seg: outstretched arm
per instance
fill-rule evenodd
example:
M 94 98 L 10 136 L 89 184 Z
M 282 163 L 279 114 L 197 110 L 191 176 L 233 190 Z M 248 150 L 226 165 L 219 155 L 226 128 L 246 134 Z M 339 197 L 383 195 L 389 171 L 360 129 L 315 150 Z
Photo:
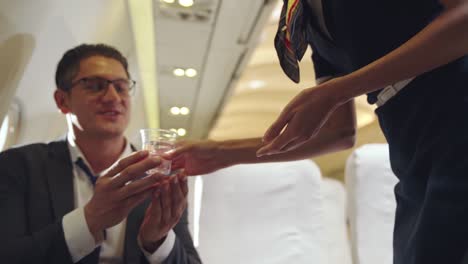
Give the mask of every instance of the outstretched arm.
M 216 170 L 238 164 L 297 160 L 304 159 L 341 150 L 352 147 L 355 141 L 355 135 L 356 125 L 354 101 L 351 101 L 337 109 L 318 136 L 308 141 L 303 145 L 296 149 L 280 154 L 271 156 L 257 157 L 256 154 L 258 148 L 262 146 L 262 142 L 261 138 L 257 138 L 217 141 L 206 141 L 188 142 L 184 143 L 173 152 L 167 155 L 166 158 L 173 160 L 173 169 L 184 168 L 187 175 L 197 175 L 210 173 Z

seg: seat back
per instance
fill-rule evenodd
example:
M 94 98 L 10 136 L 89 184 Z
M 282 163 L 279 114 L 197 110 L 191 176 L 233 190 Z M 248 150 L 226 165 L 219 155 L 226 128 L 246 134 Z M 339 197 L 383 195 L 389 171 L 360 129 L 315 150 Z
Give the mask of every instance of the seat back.
M 323 177 L 321 187 L 323 198 L 323 208 L 324 238 L 323 245 L 327 254 L 327 263 L 332 264 L 351 264 L 352 262 L 350 244 L 346 220 L 346 193 L 345 188 L 342 182 L 331 178 Z
M 396 205 L 393 189 L 398 180 L 391 170 L 390 166 L 388 148 L 388 144 L 369 144 L 361 147 L 355 150 L 347 160 L 345 172 L 345 178 L 348 201 L 348 215 L 352 249 L 353 263 L 358 264 L 393 264 L 393 252 L 392 248 L 394 220 Z
M 299 161 L 242 165 L 234 166 L 203 176 L 203 193 L 200 218 L 200 227 L 199 252 L 205 264 L 236 264 L 241 263 L 246 264 L 307 263 L 325 263 L 323 243 L 324 234 L 323 219 L 324 218 L 321 188 L 321 176 L 318 167 L 310 160 Z

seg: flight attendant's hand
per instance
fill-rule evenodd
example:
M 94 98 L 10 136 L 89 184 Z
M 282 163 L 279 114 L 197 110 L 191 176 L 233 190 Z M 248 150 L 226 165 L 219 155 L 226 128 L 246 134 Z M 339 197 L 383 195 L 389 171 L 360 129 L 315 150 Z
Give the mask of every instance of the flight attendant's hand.
M 264 145 L 257 152 L 257 156 L 270 155 L 289 151 L 297 148 L 316 135 L 331 115 L 335 109 L 343 103 L 334 91 L 340 91 L 335 83 L 336 79 L 334 79 L 312 88 L 305 89 L 300 93 L 285 107 L 280 115 L 277 119 L 269 128 L 263 136 Z
M 212 172 L 228 166 L 226 159 L 228 158 L 225 153 L 221 153 L 219 141 L 206 140 L 202 141 L 189 141 L 179 142 L 178 146 L 175 150 L 165 154 L 161 157 L 172 161 L 172 169 L 184 169 L 186 175 L 198 175 L 210 173 Z

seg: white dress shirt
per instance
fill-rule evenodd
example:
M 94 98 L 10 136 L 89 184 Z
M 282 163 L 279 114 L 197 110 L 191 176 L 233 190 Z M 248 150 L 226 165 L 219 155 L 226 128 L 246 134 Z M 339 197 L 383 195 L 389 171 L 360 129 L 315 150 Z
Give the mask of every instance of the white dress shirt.
M 92 252 L 96 247 L 101 246 L 99 261 L 101 263 L 123 263 L 123 258 L 125 235 L 126 219 L 111 228 L 106 229 L 106 239 L 99 244 L 96 244 L 94 238 L 88 228 L 84 214 L 84 206 L 88 203 L 92 196 L 94 191 L 94 187 L 85 173 L 75 162 L 79 159 L 80 157 L 92 172 L 91 167 L 79 148 L 75 143 L 72 136 L 69 135 L 67 138 L 70 155 L 73 166 L 74 203 L 76 209 L 65 215 L 62 221 L 65 239 L 74 264 Z M 175 243 L 175 233 L 171 230 L 168 234 L 165 240 L 158 250 L 152 254 L 146 251 L 140 246 L 149 263 L 162 263 L 170 253 Z M 132 150 L 129 143 L 126 146 L 119 159 L 131 154 Z M 100 176 L 106 173 L 107 170 L 101 172 L 92 174 Z

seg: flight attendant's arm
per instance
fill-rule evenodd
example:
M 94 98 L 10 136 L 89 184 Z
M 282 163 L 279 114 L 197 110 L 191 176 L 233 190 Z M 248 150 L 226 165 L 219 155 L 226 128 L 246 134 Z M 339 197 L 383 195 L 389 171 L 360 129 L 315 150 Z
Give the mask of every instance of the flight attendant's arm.
M 328 119 L 337 108 L 357 96 L 365 94 L 386 86 L 421 74 L 448 63 L 468 54 L 468 0 L 452 1 L 442 1 L 446 8 L 443 13 L 416 35 L 398 48 L 383 57 L 364 67 L 350 74 L 332 80 L 317 87 L 304 90 L 289 103 L 278 118 L 270 127 L 264 135 L 265 145 L 257 152 L 259 156 L 283 152 L 303 144 L 317 135 Z

